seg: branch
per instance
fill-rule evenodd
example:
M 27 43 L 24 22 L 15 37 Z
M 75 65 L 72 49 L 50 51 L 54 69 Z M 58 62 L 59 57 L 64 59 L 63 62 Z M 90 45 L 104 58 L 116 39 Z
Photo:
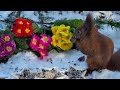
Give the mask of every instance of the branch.
M 15 22 L 7 19 L 4 20 L 0 20 L 0 22 L 11 23 Z M 40 24 L 40 22 L 37 22 L 33 20 L 30 20 L 34 23 Z M 44 24 L 50 24 L 50 25 L 55 23 L 53 22 L 49 22 L 51 23 L 41 23 Z

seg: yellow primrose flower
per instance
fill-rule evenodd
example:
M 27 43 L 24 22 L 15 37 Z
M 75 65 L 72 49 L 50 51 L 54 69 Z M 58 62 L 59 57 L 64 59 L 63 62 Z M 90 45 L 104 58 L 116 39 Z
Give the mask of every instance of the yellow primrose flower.
M 59 37 L 55 35 L 52 36 L 52 40 L 51 44 L 54 46 L 60 46 L 61 45 L 61 41 L 60 37 Z
M 53 34 L 55 35 L 58 29 L 58 26 L 53 26 L 51 29 Z
M 72 38 L 73 35 L 70 31 L 68 35 L 69 36 L 62 36 L 62 40 L 66 41 L 70 41 L 71 37 Z
M 66 28 L 64 24 L 63 24 L 59 26 L 57 31 L 56 34 L 60 34 L 63 35 L 68 36 L 69 30 L 70 30 L 70 26 L 66 26 Z
M 61 43 L 61 47 L 59 47 L 63 50 L 68 50 L 72 48 L 73 44 L 70 40 L 69 42 L 62 41 Z
M 59 26 L 55 26 L 50 29 L 52 29 L 53 37 L 52 35 L 52 40 L 51 44 L 54 46 L 60 47 L 62 50 L 68 50 L 72 48 L 73 44 L 70 40 L 71 39 L 73 35 L 70 31 L 70 26 L 66 26 L 63 24 Z

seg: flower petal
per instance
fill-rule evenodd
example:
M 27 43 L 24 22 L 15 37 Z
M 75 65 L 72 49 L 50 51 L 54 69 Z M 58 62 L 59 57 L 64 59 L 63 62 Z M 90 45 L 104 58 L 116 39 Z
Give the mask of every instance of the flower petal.
M 27 27 L 25 28 L 24 28 L 23 32 L 23 36 L 26 37 L 31 36 L 33 33 L 33 31 L 31 27 Z
M 46 50 L 39 49 L 41 50 L 39 50 L 40 56 L 41 61 L 44 57 L 44 56 L 48 56 L 48 54 Z
M 6 55 L 9 55 L 14 52 L 15 48 L 14 45 L 10 43 L 6 43 L 5 46 L 5 51 Z
M 0 38 L 0 46 L 1 46 L 5 43 L 3 39 Z
M 40 39 L 38 35 L 34 34 L 32 37 L 31 41 L 29 46 L 34 50 L 36 51 L 39 45 L 39 39 Z
M 73 44 L 72 42 L 68 42 L 62 41 L 61 47 L 59 47 L 63 50 L 68 50 L 72 48 Z
M 27 26 L 32 27 L 32 22 L 30 20 L 26 19 L 24 19 L 24 23 L 26 27 Z
M 58 26 L 55 26 L 51 28 L 53 34 L 55 35 L 58 29 Z
M 10 34 L 2 34 L 1 38 L 6 42 L 11 42 L 12 40 L 12 38 Z

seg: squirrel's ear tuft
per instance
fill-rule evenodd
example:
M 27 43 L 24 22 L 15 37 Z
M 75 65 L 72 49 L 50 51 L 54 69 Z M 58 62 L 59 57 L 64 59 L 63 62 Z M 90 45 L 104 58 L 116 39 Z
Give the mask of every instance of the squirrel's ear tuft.
M 88 28 L 89 31 L 93 26 L 94 25 L 93 18 L 91 13 L 90 12 L 87 16 L 87 17 L 84 24 L 86 28 Z

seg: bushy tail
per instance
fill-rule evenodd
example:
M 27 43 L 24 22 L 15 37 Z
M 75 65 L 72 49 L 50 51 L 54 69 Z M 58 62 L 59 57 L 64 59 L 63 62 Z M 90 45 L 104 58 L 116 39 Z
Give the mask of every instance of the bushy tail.
M 107 69 L 116 71 L 120 71 L 120 48 L 118 51 L 113 54 L 111 59 L 109 63 L 108 62 L 108 66 Z

